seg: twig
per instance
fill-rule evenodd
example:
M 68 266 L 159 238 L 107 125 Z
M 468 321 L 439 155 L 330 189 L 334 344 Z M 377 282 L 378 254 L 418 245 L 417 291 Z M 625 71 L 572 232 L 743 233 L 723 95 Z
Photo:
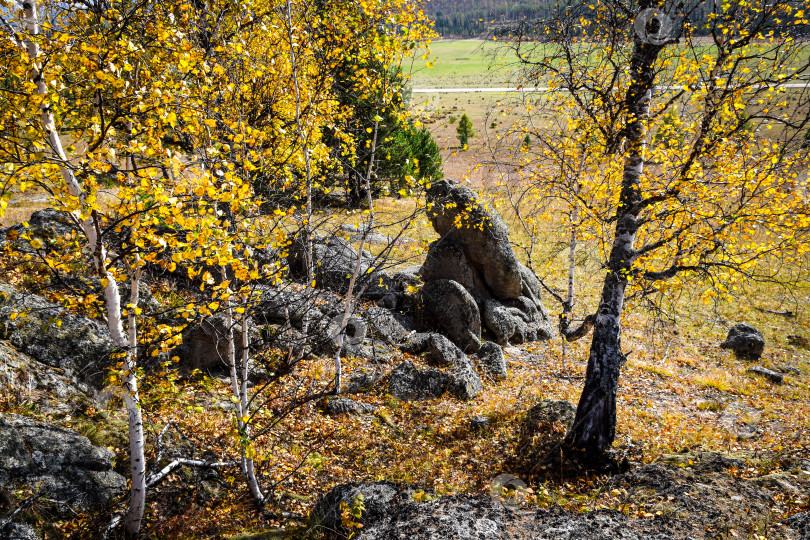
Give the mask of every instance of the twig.
M 788 310 L 780 311 L 763 308 L 755 307 L 755 309 L 761 312 L 783 316 L 789 318 L 795 317 L 795 312 Z
M 0 533 L 5 533 L 7 527 L 9 527 L 16 516 L 21 512 L 33 504 L 35 500 L 41 496 L 40 489 L 41 491 L 41 483 L 37 486 L 37 491 L 20 503 L 14 511 L 0 522 Z
M 235 465 L 235 463 L 229 462 L 212 462 L 182 458 L 178 458 L 171 462 L 158 472 L 152 475 L 147 478 L 147 487 L 151 487 L 163 480 L 166 476 L 172 472 L 177 468 L 181 466 L 186 466 L 206 468 L 220 468 Z

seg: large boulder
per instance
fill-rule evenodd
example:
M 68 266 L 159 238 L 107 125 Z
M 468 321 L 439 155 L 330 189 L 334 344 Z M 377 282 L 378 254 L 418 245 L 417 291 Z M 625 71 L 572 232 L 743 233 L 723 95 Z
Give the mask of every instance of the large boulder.
M 54 505 L 53 511 L 64 518 L 72 517 L 79 513 L 103 510 L 114 498 L 125 492 L 127 481 L 113 470 L 114 453 L 109 449 L 92 445 L 87 438 L 71 431 L 15 414 L 0 414 L 0 490 L 31 489 L 40 491 L 41 500 L 47 500 Z
M 49 366 L 61 368 L 69 378 L 75 375 L 80 379 L 99 386 L 103 383 L 104 372 L 112 363 L 110 359 L 114 346 L 106 326 L 92 319 L 69 313 L 66 309 L 39 296 L 18 291 L 10 285 L 0 282 L 0 339 L 7 339 L 16 349 Z
M 444 237 L 430 244 L 428 252 L 424 263 L 420 270 L 420 275 L 425 283 L 437 280 L 453 280 L 466 289 L 481 291 L 487 296 L 488 290 L 479 272 L 467 259 L 460 243 L 454 239 L 448 237 Z
M 469 352 L 474 352 L 480 347 L 481 331 L 481 319 L 479 309 L 472 295 L 460 284 L 451 280 L 441 279 L 425 283 L 421 291 L 422 298 L 421 302 L 425 313 L 432 323 L 439 326 L 446 334 L 454 342 L 463 350 Z
M 509 241 L 508 229 L 498 213 L 490 209 L 470 188 L 449 180 L 443 180 L 432 185 L 427 193 L 428 203 L 428 215 L 434 228 L 441 237 L 455 240 L 461 247 L 468 262 L 479 271 L 487 286 L 495 297 L 506 299 L 517 299 L 521 292 L 521 280 L 519 264 Z
M 422 293 L 423 326 L 437 326 L 465 351 L 474 352 L 480 343 L 480 326 L 489 331 L 497 342 L 503 345 L 550 339 L 554 332 L 549 316 L 542 303 L 542 285 L 532 271 L 518 262 L 508 238 L 508 231 L 502 219 L 468 188 L 452 181 L 442 181 L 433 185 L 428 192 L 429 214 L 434 227 L 441 237 L 431 245 L 420 273 L 425 283 Z M 459 289 L 466 291 L 468 295 L 461 293 Z M 446 282 L 455 284 L 452 288 Z
M 687 523 L 667 518 L 646 519 L 630 518 L 617 511 L 608 510 L 580 513 L 560 509 L 528 511 L 504 503 L 500 497 L 483 495 L 450 495 L 435 497 L 428 493 L 417 501 L 415 487 L 387 482 L 374 482 L 365 484 L 346 484 L 335 487 L 318 502 L 310 515 L 311 527 L 329 538 L 345 538 L 349 536 L 357 540 L 522 540 L 526 539 L 587 540 L 684 540 L 704 537 L 702 533 Z M 354 530 L 349 530 L 341 520 L 344 509 L 357 508 L 360 502 L 366 509 L 356 520 Z
M 730 329 L 724 342 L 720 344 L 721 348 L 732 350 L 738 358 L 749 360 L 758 360 L 764 350 L 765 340 L 763 334 L 750 324 L 744 323 L 738 323 Z

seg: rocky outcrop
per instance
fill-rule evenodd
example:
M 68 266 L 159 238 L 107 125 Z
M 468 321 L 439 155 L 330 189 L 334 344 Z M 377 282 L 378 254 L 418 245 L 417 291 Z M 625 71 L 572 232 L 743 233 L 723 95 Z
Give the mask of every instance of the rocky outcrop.
M 738 358 L 755 361 L 760 358 L 764 349 L 765 342 L 763 334 L 750 324 L 744 323 L 738 323 L 730 329 L 726 338 L 719 346 L 724 349 L 731 349 Z
M 39 296 L 18 291 L 9 285 L 0 282 L 0 339 L 7 339 L 16 349 L 49 366 L 61 368 L 68 377 L 76 376 L 81 380 L 99 386 L 103 383 L 104 371 L 111 365 L 110 356 L 114 348 L 107 327 L 96 321 L 82 316 L 71 314 L 64 308 Z
M 508 230 L 500 216 L 486 205 L 470 188 L 451 181 L 441 181 L 432 185 L 427 194 L 428 200 L 428 215 L 435 230 L 443 238 L 437 243 L 454 242 L 458 244 L 468 265 L 480 275 L 488 290 L 494 297 L 504 299 L 518 299 L 521 295 L 521 278 L 519 264 L 509 241 Z
M 72 517 L 79 513 L 102 510 L 116 497 L 123 493 L 127 485 L 125 479 L 113 470 L 114 453 L 106 448 L 93 446 L 87 438 L 71 431 L 15 414 L 0 414 L 0 489 L 10 490 L 26 488 L 41 493 L 40 500 L 48 501 L 55 513 L 63 518 Z
M 338 236 L 332 236 L 326 239 L 317 239 L 312 242 L 313 267 L 316 286 L 340 293 L 346 292 L 357 263 L 358 254 L 348 241 Z M 362 296 L 377 301 L 395 292 L 395 285 L 390 276 L 381 270 L 369 272 L 374 264 L 374 259 L 370 254 L 363 252 L 360 263 L 360 271 L 354 291 L 363 291 Z M 299 236 L 292 243 L 289 250 L 288 263 L 290 276 L 297 280 L 306 279 L 306 246 Z
M 542 302 L 542 288 L 536 276 L 527 268 L 519 263 L 509 241 L 507 227 L 499 215 L 476 196 L 471 189 L 451 181 L 440 181 L 428 190 L 428 214 L 440 239 L 431 244 L 425 262 L 420 271 L 424 284 L 421 292 L 420 321 L 423 328 L 438 327 L 466 352 L 476 352 L 480 346 L 483 330 L 487 330 L 498 343 L 505 344 L 549 339 L 553 334 L 551 322 Z
M 0 340 L 0 382 L 4 383 L 7 392 L 16 392 L 19 397 L 37 405 L 42 412 L 53 412 L 72 409 L 83 402 L 90 402 L 94 394 L 93 389 L 73 376 L 67 376 L 64 370 L 50 366 L 37 361 L 27 355 L 16 350 L 6 342 Z
M 460 495 L 436 497 L 429 495 L 420 497 L 421 502 L 415 500 L 416 487 L 386 482 L 374 482 L 365 484 L 348 484 L 335 487 L 318 502 L 310 515 L 310 528 L 330 538 L 345 538 L 353 531 L 353 538 L 359 540 L 427 540 L 431 539 L 454 540 L 544 539 L 565 540 L 611 540 L 619 538 L 625 540 L 683 540 L 704 537 L 701 533 L 685 522 L 665 518 L 647 519 L 629 518 L 617 511 L 603 510 L 579 514 L 558 509 L 554 510 L 525 511 L 504 506 L 496 497 Z M 360 501 L 365 508 L 355 523 L 362 527 L 350 531 L 341 521 L 342 508 L 354 508 Z

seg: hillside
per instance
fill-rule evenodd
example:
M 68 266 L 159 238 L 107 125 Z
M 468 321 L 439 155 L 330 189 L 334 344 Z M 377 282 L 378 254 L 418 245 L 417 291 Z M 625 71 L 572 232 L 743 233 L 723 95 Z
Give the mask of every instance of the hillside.
M 556 2 L 552 0 L 542 0 L 511 2 L 507 0 L 432 0 L 425 6 L 425 12 L 435 23 L 435 30 L 444 38 L 461 38 L 484 37 L 497 28 L 515 26 L 520 23 L 536 21 L 552 16 L 561 6 L 572 5 L 581 8 L 583 4 L 579 2 Z M 703 3 L 694 9 L 690 17 L 696 28 L 696 33 L 703 34 L 711 9 L 710 3 Z M 588 16 L 586 11 L 582 16 Z

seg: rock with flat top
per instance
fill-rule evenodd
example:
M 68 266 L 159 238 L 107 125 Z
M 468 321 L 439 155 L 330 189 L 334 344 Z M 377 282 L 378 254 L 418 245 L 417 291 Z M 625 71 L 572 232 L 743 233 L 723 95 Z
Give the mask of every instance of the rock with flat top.
M 765 341 L 763 334 L 753 326 L 747 323 L 738 323 L 730 329 L 726 338 L 720 345 L 721 348 L 732 350 L 738 358 L 749 360 L 756 360 L 760 358 L 764 349 Z

